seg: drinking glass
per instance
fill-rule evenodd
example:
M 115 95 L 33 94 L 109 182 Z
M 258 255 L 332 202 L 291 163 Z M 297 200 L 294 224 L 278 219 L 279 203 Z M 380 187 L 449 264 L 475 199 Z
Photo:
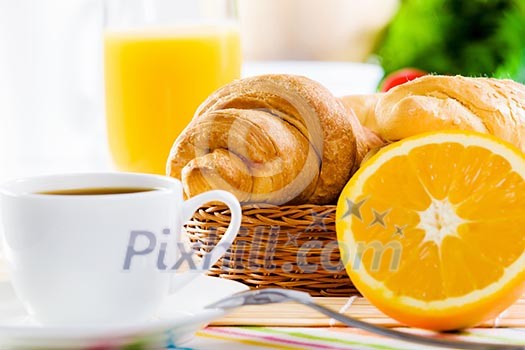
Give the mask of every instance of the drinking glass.
M 166 162 L 172 144 L 191 119 L 196 109 L 214 90 L 231 81 L 240 77 L 241 55 L 239 31 L 236 18 L 236 5 L 234 0 L 106 0 L 104 46 L 107 126 L 110 150 L 117 169 L 125 171 L 165 174 Z

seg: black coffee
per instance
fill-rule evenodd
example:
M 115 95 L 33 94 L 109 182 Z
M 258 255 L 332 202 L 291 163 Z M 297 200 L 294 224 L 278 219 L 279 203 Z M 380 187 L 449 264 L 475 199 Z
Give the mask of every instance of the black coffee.
M 38 194 L 51 195 L 61 195 L 84 196 L 104 195 L 121 194 L 129 194 L 147 192 L 158 190 L 156 188 L 130 187 L 98 187 L 96 188 L 87 188 L 69 189 L 46 191 L 38 192 Z

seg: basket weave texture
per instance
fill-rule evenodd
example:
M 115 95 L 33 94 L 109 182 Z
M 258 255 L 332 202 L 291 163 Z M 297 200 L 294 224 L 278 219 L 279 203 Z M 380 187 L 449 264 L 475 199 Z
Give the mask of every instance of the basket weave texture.
M 336 207 L 332 205 L 310 205 L 288 206 L 258 205 L 244 205 L 241 229 L 233 244 L 220 261 L 211 268 L 209 274 L 241 282 L 253 289 L 275 287 L 305 291 L 314 296 L 346 296 L 359 294 L 347 275 L 341 262 L 335 229 L 335 215 Z M 194 248 L 198 249 L 200 256 L 214 247 L 228 226 L 230 219 L 230 212 L 227 207 L 210 205 L 197 211 L 186 227 L 186 233 Z

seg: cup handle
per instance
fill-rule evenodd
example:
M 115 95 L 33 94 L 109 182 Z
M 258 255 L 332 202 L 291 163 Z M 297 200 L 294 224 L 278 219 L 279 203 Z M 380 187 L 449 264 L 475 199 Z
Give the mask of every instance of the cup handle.
M 174 276 L 171 281 L 170 289 L 170 293 L 173 293 L 192 280 L 211 268 L 224 254 L 233 242 L 239 231 L 242 218 L 242 211 L 239 202 L 235 196 L 227 191 L 217 190 L 212 190 L 193 197 L 183 203 L 181 218 L 182 225 L 189 220 L 197 210 L 205 204 L 211 202 L 222 202 L 227 205 L 230 210 L 231 216 L 230 222 L 227 230 L 213 249 L 202 257 L 202 262 L 196 268 Z

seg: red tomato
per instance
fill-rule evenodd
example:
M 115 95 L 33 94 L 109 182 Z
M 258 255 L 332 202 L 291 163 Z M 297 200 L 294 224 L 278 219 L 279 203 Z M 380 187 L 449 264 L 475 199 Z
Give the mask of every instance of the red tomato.
M 418 69 L 412 68 L 406 68 L 393 72 L 386 77 L 383 81 L 380 88 L 381 92 L 386 92 L 394 87 L 428 74 L 428 73 Z

